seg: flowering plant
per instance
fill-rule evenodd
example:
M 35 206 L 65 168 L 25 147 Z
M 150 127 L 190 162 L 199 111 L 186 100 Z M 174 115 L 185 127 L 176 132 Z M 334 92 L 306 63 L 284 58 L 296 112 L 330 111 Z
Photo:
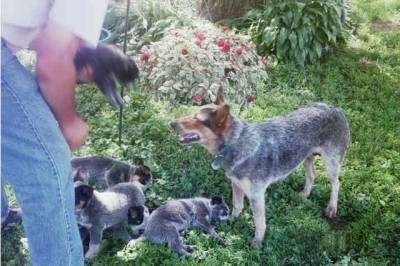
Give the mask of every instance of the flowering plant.
M 199 104 L 211 102 L 218 91 L 219 87 L 223 88 L 225 96 L 229 101 L 239 103 L 248 102 L 249 96 L 253 97 L 255 88 L 262 83 L 259 80 L 266 77 L 266 66 L 268 60 L 257 55 L 255 49 L 255 45 L 243 36 L 233 34 L 225 27 L 220 28 L 203 22 L 200 27 L 176 29 L 169 32 L 160 40 L 142 48 L 138 61 L 141 72 L 141 80 L 145 91 L 156 95 L 157 99 L 168 100 L 172 103 L 191 103 Z

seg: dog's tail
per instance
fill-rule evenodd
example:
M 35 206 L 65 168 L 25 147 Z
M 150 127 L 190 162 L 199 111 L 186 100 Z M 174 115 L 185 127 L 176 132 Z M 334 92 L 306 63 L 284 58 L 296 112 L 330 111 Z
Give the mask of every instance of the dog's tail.
M 120 51 L 116 46 L 104 44 L 100 43 L 96 48 L 91 48 L 84 46 L 80 47 L 74 59 L 74 63 L 77 71 L 79 72 L 86 67 L 90 68 L 95 83 L 105 96 L 112 106 L 117 107 L 123 106 L 124 102 L 120 94 L 117 90 L 116 84 L 116 80 L 128 88 L 133 89 L 136 80 L 139 74 L 139 70 L 134 60 Z

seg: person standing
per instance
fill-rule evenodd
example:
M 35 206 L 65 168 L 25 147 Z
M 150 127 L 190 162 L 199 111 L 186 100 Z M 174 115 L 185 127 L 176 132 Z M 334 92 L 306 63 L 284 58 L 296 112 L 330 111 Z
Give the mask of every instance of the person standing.
M 83 265 L 82 247 L 74 214 L 74 194 L 71 174 L 70 151 L 78 148 L 85 142 L 88 132 L 87 125 L 76 112 L 74 100 L 77 75 L 74 65 L 74 56 L 81 44 L 96 47 L 100 34 L 101 28 L 109 0 L 2 0 L 1 39 L 1 208 L 2 230 L 17 222 L 21 215 L 19 209 L 9 209 L 3 185 L 8 182 L 14 190 L 22 212 L 22 222 L 28 241 L 31 265 Z M 36 77 L 22 66 L 13 53 L 18 50 L 28 48 L 36 51 Z

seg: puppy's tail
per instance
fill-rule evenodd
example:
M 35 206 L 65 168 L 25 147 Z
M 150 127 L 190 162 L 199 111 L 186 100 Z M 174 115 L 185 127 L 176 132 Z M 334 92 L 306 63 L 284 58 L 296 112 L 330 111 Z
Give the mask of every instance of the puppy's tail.
M 106 97 L 110 104 L 116 108 L 122 106 L 124 102 L 120 94 L 117 90 L 116 84 L 116 80 L 126 87 L 133 89 L 135 81 L 138 77 L 139 71 L 137 66 L 133 59 L 122 53 L 116 46 L 99 43 L 96 48 L 91 48 L 84 46 L 80 47 L 74 59 L 74 63 L 77 71 L 79 72 L 85 68 L 89 68 L 91 70 L 93 79 L 98 87 Z

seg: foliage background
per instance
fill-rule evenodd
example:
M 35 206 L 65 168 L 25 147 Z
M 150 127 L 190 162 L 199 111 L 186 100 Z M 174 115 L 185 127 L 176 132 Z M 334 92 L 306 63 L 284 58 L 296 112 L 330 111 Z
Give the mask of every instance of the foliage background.
M 338 219 L 327 221 L 322 214 L 329 197 L 329 186 L 320 161 L 316 162 L 318 175 L 310 199 L 303 199 L 298 194 L 304 184 L 305 171 L 301 168 L 281 183 L 272 185 L 266 193 L 268 226 L 265 242 L 260 250 L 251 250 L 248 245 L 252 237 L 253 229 L 250 210 L 247 204 L 242 216 L 231 223 L 217 228 L 227 243 L 226 247 L 220 246 L 196 231 L 185 233 L 186 242 L 198 246 L 193 257 L 186 259 L 177 258 L 164 246 L 145 243 L 133 248 L 127 248 L 120 240 L 107 237 L 102 242 L 102 252 L 91 265 L 218 265 L 305 265 L 400 265 L 400 98 L 400 5 L 398 1 L 384 0 L 355 0 L 352 18 L 355 25 L 355 34 L 346 47 L 337 50 L 321 62 L 300 69 L 286 64 L 271 65 L 268 70 L 269 78 L 258 92 L 255 103 L 240 113 L 241 118 L 256 122 L 278 115 L 283 115 L 307 103 L 321 101 L 338 106 L 344 110 L 351 128 L 351 144 L 341 176 L 341 189 L 339 200 Z M 166 112 L 167 103 L 153 101 L 138 90 L 127 95 L 127 105 L 124 111 L 124 131 L 122 148 L 118 147 L 117 112 L 111 109 L 97 90 L 89 86 L 82 86 L 78 92 L 78 109 L 89 123 L 90 135 L 86 145 L 74 155 L 104 155 L 135 163 L 143 161 L 154 170 L 155 182 L 147 193 L 149 207 L 155 207 L 172 198 L 220 194 L 231 204 L 229 184 L 221 171 L 213 171 L 210 166 L 212 158 L 200 147 L 187 148 L 180 145 L 169 127 L 170 120 L 191 112 L 192 107 L 180 107 L 171 112 Z M 23 233 L 19 227 L 14 233 L 2 236 L 1 261 L 5 265 L 26 265 L 26 249 L 19 243 Z M 239 115 L 239 107 L 234 105 L 234 112 Z

